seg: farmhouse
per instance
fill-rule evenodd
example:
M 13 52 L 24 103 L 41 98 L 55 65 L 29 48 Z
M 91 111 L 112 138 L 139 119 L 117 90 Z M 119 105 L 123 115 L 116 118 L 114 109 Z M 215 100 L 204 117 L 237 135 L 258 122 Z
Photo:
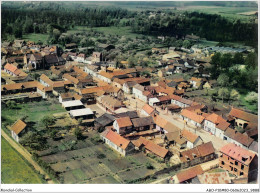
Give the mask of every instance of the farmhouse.
M 62 102 L 75 100 L 74 96 L 75 94 L 71 92 L 66 92 L 68 93 L 61 93 L 59 96 L 59 102 L 62 103 Z
M 219 163 L 220 167 L 237 176 L 241 178 L 241 177 L 248 178 L 249 182 L 257 178 L 258 162 L 258 156 L 250 151 L 244 149 L 240 147 L 235 144 L 230 143 L 222 147 L 220 150 L 221 155 L 219 159 Z
M 223 139 L 228 141 L 228 142 L 236 144 L 238 146 L 242 147 L 246 149 L 248 149 L 253 142 L 254 140 L 245 134 L 243 134 L 234 129 L 229 128 L 228 127 L 224 133 L 224 135 Z
M 193 179 L 199 175 L 203 174 L 203 170 L 200 165 L 196 166 L 195 166 L 182 171 L 176 174 L 171 180 L 175 184 L 183 184 L 192 183 L 192 179 Z
M 144 117 L 131 119 L 133 126 L 133 128 L 134 130 L 139 132 L 140 131 L 151 130 L 155 128 L 155 124 L 152 117 L 150 116 L 146 117 Z
M 238 127 L 246 128 L 246 126 L 250 123 L 256 124 L 257 126 L 258 120 L 258 116 L 253 114 L 248 113 L 244 111 L 234 108 L 233 107 L 229 114 L 232 118 L 233 116 L 235 120 L 235 126 L 240 126 Z
M 125 134 L 130 133 L 132 132 L 133 124 L 130 119 L 129 117 L 120 117 L 122 118 L 118 118 L 114 121 L 113 126 L 114 130 L 115 129 L 118 134 Z
M 190 100 L 188 100 L 176 95 L 172 95 L 170 96 L 172 100 L 171 99 L 171 103 L 179 106 L 182 108 L 185 108 L 196 104 L 198 104 Z
M 194 148 L 194 147 L 203 143 L 203 140 L 200 138 L 201 137 L 185 129 L 183 131 L 182 129 L 181 135 L 183 138 L 187 140 L 187 147 L 190 148 Z
M 157 115 L 155 114 L 154 118 L 153 116 L 154 120 L 154 121 L 156 125 L 156 129 L 162 132 L 167 134 L 167 133 L 180 131 L 180 129 L 179 128 L 168 121 L 160 116 L 161 115 Z
M 14 140 L 19 143 L 19 139 L 24 133 L 26 129 L 26 125 L 27 126 L 22 120 L 18 120 L 11 126 L 10 130 L 11 128 L 11 134 Z
M 204 130 L 205 130 L 222 139 L 223 139 L 224 135 L 224 133 L 226 130 L 230 125 L 227 121 L 220 116 L 214 113 L 211 114 L 205 118 L 204 126 Z
M 181 118 L 186 121 L 198 127 L 202 127 L 203 122 L 205 118 L 205 117 L 202 116 L 192 111 L 186 110 L 188 109 L 183 109 L 180 115 Z
M 213 146 L 212 142 L 206 142 L 208 143 L 204 143 L 193 148 L 185 151 L 180 152 L 180 153 L 179 157 L 183 165 L 184 166 L 189 167 L 202 163 L 215 159 L 216 155 L 215 154 L 215 150 Z
M 169 145 L 173 144 L 174 145 L 178 147 L 180 149 L 186 148 L 187 144 L 187 140 L 181 136 L 180 137 L 180 133 L 181 132 L 178 131 L 174 132 L 166 133 L 165 140 L 165 142 Z
M 17 76 L 22 76 L 20 75 L 25 74 L 22 70 L 18 69 L 15 65 L 7 63 L 4 67 L 4 72 L 8 73 L 9 74 L 16 77 Z
M 95 123 L 95 128 L 98 129 L 100 128 L 103 129 L 107 126 L 112 126 L 115 119 L 116 119 L 115 116 L 112 115 L 107 113 L 105 113 L 96 119 L 95 120 L 94 125 Z
M 122 155 L 125 156 L 130 154 L 134 152 L 135 150 L 135 148 L 132 142 L 124 138 L 115 132 L 109 129 L 106 129 L 105 131 L 101 133 L 101 139 L 108 145 L 118 152 Z
M 142 109 L 141 111 L 141 115 L 148 116 L 153 116 L 155 112 L 155 109 L 149 105 L 147 104 L 145 104 Z
M 119 100 L 107 95 L 104 95 L 102 96 L 97 99 L 100 105 L 104 107 L 107 110 L 111 112 L 113 112 L 118 109 L 122 107 L 125 107 L 125 105 L 120 101 Z

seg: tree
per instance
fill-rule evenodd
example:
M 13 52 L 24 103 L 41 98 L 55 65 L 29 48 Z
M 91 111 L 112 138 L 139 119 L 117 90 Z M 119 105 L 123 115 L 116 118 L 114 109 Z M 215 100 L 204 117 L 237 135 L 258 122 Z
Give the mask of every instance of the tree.
M 154 166 L 149 162 L 146 163 L 146 168 L 149 169 L 154 169 Z
M 59 37 L 61 34 L 61 33 L 58 29 L 54 29 L 53 32 L 54 39 L 57 41 Z
M 192 47 L 191 46 L 191 42 L 188 40 L 184 40 L 183 43 L 183 47 L 188 48 Z
M 248 70 L 250 68 L 255 69 L 256 68 L 258 63 L 257 58 L 257 57 L 256 53 L 249 53 L 246 58 L 245 61 L 245 63 Z
M 50 134 L 49 134 L 52 139 L 55 139 L 56 135 L 58 132 L 57 130 L 53 128 L 50 132 Z
M 250 92 L 250 94 L 249 92 L 245 98 L 246 101 L 252 104 L 255 103 L 257 103 L 258 99 L 258 93 L 254 92 Z
M 240 96 L 237 90 L 233 89 L 232 89 L 230 93 L 230 96 L 231 100 L 235 101 L 239 100 Z
M 46 138 L 43 137 L 36 132 L 29 131 L 23 136 L 22 137 L 19 142 L 23 145 L 25 146 L 29 146 L 31 148 L 35 150 L 39 150 L 43 149 L 46 145 Z
M 79 127 L 76 127 L 74 131 L 74 134 L 78 140 L 84 139 L 83 138 L 82 132 Z
M 243 55 L 242 53 L 236 53 L 233 58 L 233 63 L 236 64 L 244 64 L 244 60 Z
M 55 118 L 53 116 L 48 115 L 44 116 L 41 120 L 42 124 L 47 128 L 49 128 L 49 126 L 54 124 L 55 122 Z
M 223 86 L 221 87 L 225 87 L 229 85 L 229 76 L 227 74 L 223 73 L 221 74 L 220 74 L 217 80 L 218 85 Z
M 220 88 L 218 91 L 219 98 L 220 96 L 222 99 L 223 104 L 224 102 L 224 98 L 228 98 L 229 96 L 229 90 L 226 88 Z
M 225 55 L 224 53 L 220 60 L 220 66 L 222 70 L 224 70 L 232 66 L 233 64 L 232 55 L 230 53 L 226 53 Z

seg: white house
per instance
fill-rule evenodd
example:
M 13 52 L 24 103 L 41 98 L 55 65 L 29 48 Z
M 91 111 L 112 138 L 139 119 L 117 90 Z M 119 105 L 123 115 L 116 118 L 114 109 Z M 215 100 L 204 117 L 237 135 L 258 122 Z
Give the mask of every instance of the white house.
M 139 99 L 143 101 L 147 101 L 147 96 L 144 96 L 143 93 L 145 90 L 144 91 L 144 86 L 139 85 L 141 84 L 137 84 L 133 86 L 133 93 L 134 97 Z
M 200 137 L 200 136 L 197 135 L 185 129 L 183 131 L 182 129 L 181 136 L 187 140 L 187 147 L 191 149 L 191 148 L 195 148 L 194 147 L 203 143 L 203 141 Z
M 108 129 L 101 133 L 101 139 L 109 146 L 115 150 L 119 153 L 124 156 L 128 155 L 134 152 L 135 148 L 135 147 L 132 142 L 124 138 L 117 133 L 109 129 Z
M 175 95 L 171 95 L 171 104 L 174 104 L 180 106 L 182 108 L 190 107 L 194 102 L 193 101 L 182 98 L 179 96 Z
M 123 134 L 130 133 L 132 130 L 133 125 L 130 119 L 130 117 L 123 117 L 116 119 L 113 123 L 113 127 L 117 132 L 119 134 Z
M 213 113 L 211 114 L 205 118 L 204 126 L 204 130 L 207 131 L 220 138 L 223 139 L 224 135 L 224 133 L 229 126 L 231 124 L 229 123 L 224 119 L 220 116 L 214 113 Z
M 75 57 L 75 61 L 82 63 L 85 61 L 85 54 L 78 54 L 76 58 Z
M 122 89 L 125 93 L 130 94 L 134 93 L 133 92 L 133 86 L 137 84 L 135 81 L 132 81 L 124 83 Z
M 21 136 L 24 132 L 27 125 L 21 120 L 16 121 L 13 125 L 12 125 L 10 129 L 11 129 L 11 134 L 14 140 L 19 143 L 19 137 L 21 137 Z
M 104 71 L 100 71 L 98 77 L 100 79 L 105 82 L 110 83 L 112 82 L 112 77 L 113 77 L 111 73 L 108 73 Z
M 160 102 L 160 100 L 158 98 L 154 97 L 153 98 L 149 98 L 149 104 L 150 106 L 154 106 L 154 104 Z
M 202 127 L 203 122 L 205 118 L 203 116 L 199 115 L 196 113 L 192 111 L 186 110 L 188 109 L 183 109 L 180 115 L 180 117 L 188 123 L 190 123 L 197 127 Z

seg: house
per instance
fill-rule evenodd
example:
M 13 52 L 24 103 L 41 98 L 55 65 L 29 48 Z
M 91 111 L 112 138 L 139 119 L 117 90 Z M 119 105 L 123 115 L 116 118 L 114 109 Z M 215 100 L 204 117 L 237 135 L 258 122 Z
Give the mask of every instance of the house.
M 66 59 L 65 61 L 62 57 L 59 57 L 55 54 L 48 54 L 50 55 L 45 55 L 43 58 L 44 62 L 44 66 L 45 68 L 49 68 L 51 66 L 64 65 L 66 63 Z
M 206 81 L 203 86 L 204 89 L 210 89 L 214 88 L 217 84 L 217 81 L 215 80 L 209 80 L 211 81 Z
M 194 147 L 203 143 L 203 140 L 200 138 L 201 137 L 185 129 L 184 128 L 181 132 L 181 136 L 187 141 L 187 147 L 191 149 L 191 148 L 195 148 Z
M 101 62 L 102 60 L 102 53 L 98 52 L 93 52 L 92 57 L 92 62 Z
M 175 95 L 170 95 L 171 99 L 171 104 L 174 104 L 180 106 L 182 108 L 190 107 L 191 106 L 196 104 L 198 104 L 193 101 L 186 99 L 183 98 L 179 96 Z
M 79 54 L 76 56 L 75 62 L 76 61 L 80 63 L 83 63 L 84 62 L 86 57 L 85 54 L 81 54 L 83 53 Z
M 123 88 L 122 88 L 124 92 L 128 94 L 132 94 L 133 86 L 134 86 L 138 83 L 134 81 L 130 81 L 128 82 L 127 82 L 123 84 Z
M 135 149 L 135 148 L 132 142 L 126 139 L 115 132 L 109 129 L 108 129 L 101 133 L 101 139 L 108 145 L 121 154 L 121 155 L 126 156 L 132 153 L 134 153 Z
M 143 93 L 145 90 L 144 86 L 139 85 L 141 84 L 137 84 L 133 86 L 133 93 L 134 97 L 139 99 L 145 102 L 147 102 L 147 96 L 143 95 Z
M 123 135 L 121 134 L 126 134 L 132 132 L 133 123 L 131 122 L 130 117 L 120 117 L 122 118 L 118 118 L 114 121 L 113 126 L 114 130 L 115 129 L 118 134 Z
M 120 101 L 119 100 L 107 95 L 104 95 L 97 98 L 99 104 L 102 106 L 107 110 L 111 112 L 113 112 L 118 109 L 122 107 L 125 107 L 125 105 Z
M 190 85 L 191 83 L 193 87 L 196 88 L 202 88 L 202 84 L 203 80 L 200 78 L 192 77 L 190 80 Z
M 151 97 L 153 98 L 149 98 L 149 102 L 148 102 L 150 106 L 155 106 L 155 105 L 160 103 L 160 100 L 156 97 Z
M 62 102 L 75 100 L 74 95 L 74 93 L 68 92 L 66 93 L 61 93 L 59 96 L 59 102 L 62 103 Z
M 7 63 L 4 67 L 4 72 L 5 72 L 15 77 L 17 76 L 21 76 L 28 75 L 22 71 L 23 70 L 18 69 L 15 65 Z
M 256 179 L 257 178 L 258 166 L 258 156 L 250 151 L 242 148 L 234 144 L 231 143 L 224 146 L 219 150 L 221 154 L 219 158 L 219 166 L 230 173 L 235 175 L 240 178 L 248 178 L 248 182 L 249 182 Z
M 180 129 L 179 128 L 168 121 L 160 116 L 160 115 L 155 114 L 153 118 L 154 118 L 154 121 L 156 125 L 156 129 L 162 132 L 163 133 L 167 134 L 167 133 L 180 131 Z
M 123 117 L 129 117 L 130 119 L 137 118 L 139 117 L 137 112 L 135 111 L 128 111 L 126 112 L 117 113 L 115 116 L 118 118 Z
M 116 117 L 110 114 L 106 113 L 105 113 L 96 119 L 95 120 L 94 124 L 96 129 L 98 130 L 99 129 L 103 129 L 107 126 L 112 126 L 114 121 L 115 121 Z
M 149 105 L 147 104 L 145 104 L 142 109 L 141 111 L 141 115 L 148 116 L 153 116 L 155 112 L 155 109 Z
M 43 73 L 40 77 L 40 83 L 47 87 L 49 87 L 53 85 L 53 81 L 50 79 L 49 78 L 49 77 L 44 74 Z
M 81 101 L 79 100 L 70 100 L 72 101 L 68 101 L 62 102 L 62 107 L 63 107 L 68 111 L 72 110 L 85 108 L 85 107 Z
M 189 167 L 206 162 L 212 160 L 216 158 L 215 150 L 211 141 L 210 142 L 204 143 L 193 148 L 185 151 L 180 152 L 180 153 L 179 157 L 184 168 L 185 167 Z
M 26 129 L 26 125 L 27 126 L 22 120 L 18 120 L 11 126 L 10 130 L 11 128 L 11 134 L 14 140 L 19 143 L 19 139 L 24 133 Z
M 224 137 L 222 138 L 228 142 L 233 143 L 237 145 L 246 149 L 250 149 L 249 148 L 253 142 L 254 140 L 247 135 L 245 134 L 243 134 L 234 129 L 229 128 L 228 127 L 224 133 Z
M 248 113 L 239 109 L 233 108 L 232 108 L 229 114 L 229 115 L 235 119 L 235 126 L 242 127 L 242 128 L 246 128 L 246 127 L 249 123 L 256 124 L 257 126 L 258 120 L 258 116 L 250 113 Z
M 166 133 L 165 138 L 165 142 L 166 142 L 168 146 L 172 144 L 176 146 L 180 149 L 182 149 L 186 148 L 187 144 L 187 140 L 186 140 L 180 135 L 180 131 L 178 131 L 174 132 Z
M 227 121 L 220 116 L 214 113 L 213 113 L 209 115 L 205 118 L 204 126 L 204 130 L 207 131 L 220 138 L 223 139 L 224 135 L 224 133 L 230 125 Z
M 151 141 L 144 138 L 145 137 L 140 137 L 138 140 L 140 144 L 142 144 L 145 151 L 145 153 L 150 154 L 151 154 L 155 155 L 164 160 L 169 158 L 171 155 L 171 153 L 166 149 L 158 145 Z
M 151 130 L 155 128 L 155 124 L 152 117 L 150 116 L 146 117 L 143 117 L 131 119 L 133 126 L 133 128 L 134 130 L 139 132 L 140 131 Z
M 200 165 L 196 166 L 195 166 L 182 171 L 177 173 L 177 174 L 170 179 L 170 182 L 176 184 L 187 184 L 192 182 L 192 178 L 193 179 L 199 175 L 203 174 L 204 172 Z
M 189 123 L 190 123 L 196 126 L 197 127 L 202 127 L 203 122 L 205 118 L 204 116 L 203 118 L 203 116 L 192 111 L 186 110 L 188 109 L 183 109 L 180 115 L 181 118 Z

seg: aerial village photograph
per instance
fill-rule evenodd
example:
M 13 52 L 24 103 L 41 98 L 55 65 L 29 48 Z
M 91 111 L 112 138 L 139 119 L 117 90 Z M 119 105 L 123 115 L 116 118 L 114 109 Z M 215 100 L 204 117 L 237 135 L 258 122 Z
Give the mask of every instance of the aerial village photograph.
M 1 1 L 1 185 L 16 184 L 103 184 L 169 184 L 173 192 L 175 185 L 185 184 L 186 188 L 195 184 L 204 185 L 216 184 L 229 185 L 236 184 L 249 186 L 258 184 L 258 1 L 252 1 L 77 1 Z M 247 189 L 258 193 L 259 189 Z

